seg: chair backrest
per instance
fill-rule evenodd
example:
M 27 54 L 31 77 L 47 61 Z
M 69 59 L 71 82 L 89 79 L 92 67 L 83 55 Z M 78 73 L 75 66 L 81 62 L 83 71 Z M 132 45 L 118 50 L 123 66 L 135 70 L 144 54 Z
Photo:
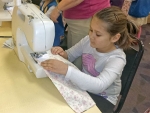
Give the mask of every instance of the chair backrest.
M 143 55 L 144 51 L 143 43 L 139 40 L 137 40 L 138 42 L 137 47 L 138 45 L 138 50 L 136 50 L 132 48 L 124 51 L 126 55 L 126 58 L 127 62 L 125 66 L 121 77 L 122 83 L 122 88 L 120 94 L 120 98 L 116 108 L 114 112 L 115 113 L 119 113 L 122 108 L 128 93 L 133 80 L 135 75 L 140 62 Z

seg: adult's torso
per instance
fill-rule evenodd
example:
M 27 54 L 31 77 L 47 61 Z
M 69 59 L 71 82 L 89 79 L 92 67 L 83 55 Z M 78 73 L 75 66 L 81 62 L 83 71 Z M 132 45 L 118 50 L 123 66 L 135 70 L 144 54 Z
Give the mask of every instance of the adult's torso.
M 110 6 L 110 0 L 84 0 L 83 2 L 76 6 L 65 11 L 64 12 L 64 17 L 68 19 L 86 19 L 91 17 L 92 15 L 93 17 L 93 14 L 100 10 Z

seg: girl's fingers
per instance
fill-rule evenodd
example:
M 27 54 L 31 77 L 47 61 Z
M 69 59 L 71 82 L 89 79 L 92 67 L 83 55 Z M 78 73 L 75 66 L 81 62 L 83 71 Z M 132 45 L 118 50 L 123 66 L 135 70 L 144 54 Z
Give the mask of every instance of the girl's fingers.
M 55 46 L 52 50 L 52 54 L 58 54 L 58 50 Z
M 53 54 L 57 55 L 62 53 L 64 51 L 59 47 L 55 47 L 51 49 L 52 53 Z
M 61 56 L 65 54 L 64 53 L 63 51 L 58 54 L 61 55 Z

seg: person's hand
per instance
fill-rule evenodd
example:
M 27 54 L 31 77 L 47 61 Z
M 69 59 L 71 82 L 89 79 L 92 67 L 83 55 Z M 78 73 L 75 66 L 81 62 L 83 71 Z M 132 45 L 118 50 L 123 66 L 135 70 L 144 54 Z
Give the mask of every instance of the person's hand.
M 66 75 L 68 69 L 68 65 L 64 63 L 61 61 L 54 59 L 48 59 L 50 60 L 43 61 L 41 64 L 41 66 L 45 69 L 58 74 Z
M 57 8 L 56 6 L 55 9 L 51 12 L 50 17 L 50 18 L 54 23 L 58 23 L 58 21 L 57 20 L 60 14 L 60 13 Z
M 65 52 L 61 47 L 52 47 L 51 49 L 51 53 L 55 55 L 58 55 L 62 56 L 66 53 Z

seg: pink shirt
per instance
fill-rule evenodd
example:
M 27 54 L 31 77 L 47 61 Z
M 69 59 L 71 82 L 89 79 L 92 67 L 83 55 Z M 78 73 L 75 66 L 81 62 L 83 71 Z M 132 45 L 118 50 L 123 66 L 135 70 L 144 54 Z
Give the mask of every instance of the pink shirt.
M 68 19 L 87 19 L 91 17 L 98 11 L 105 8 L 110 6 L 110 0 L 84 0 L 83 2 L 76 6 L 65 11 L 64 12 L 64 17 Z

